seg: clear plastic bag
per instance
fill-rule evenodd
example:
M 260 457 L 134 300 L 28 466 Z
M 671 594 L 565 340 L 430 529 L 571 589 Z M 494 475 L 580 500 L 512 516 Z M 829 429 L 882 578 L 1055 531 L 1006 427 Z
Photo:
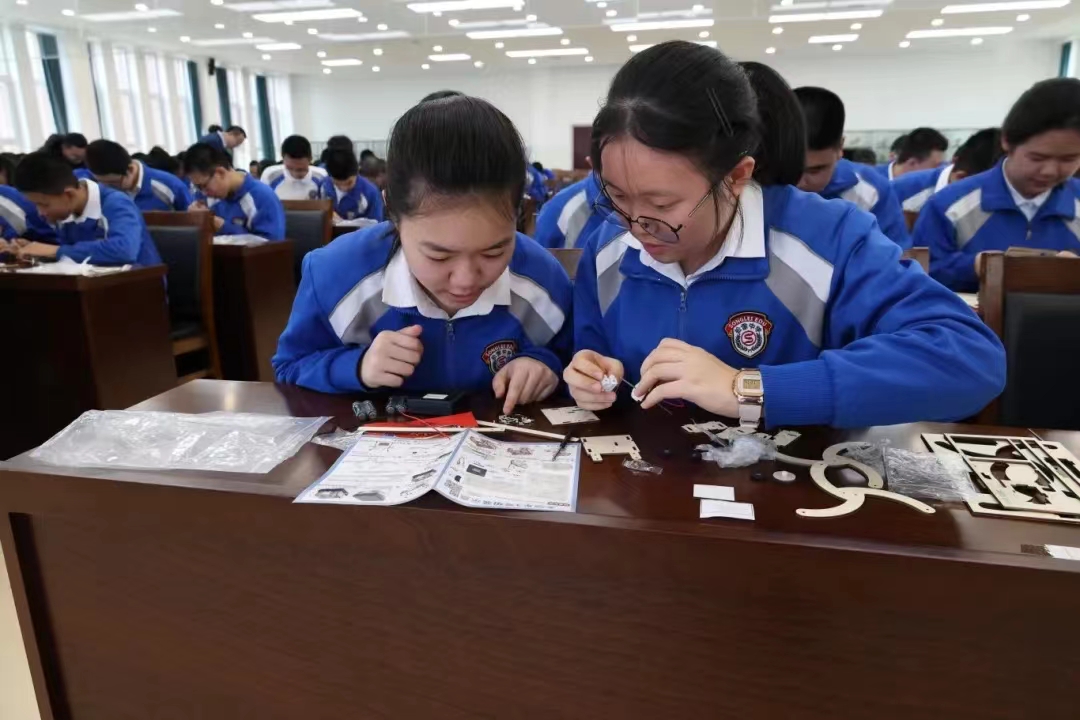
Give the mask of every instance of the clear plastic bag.
M 888 489 L 897 493 L 917 498 L 961 502 L 980 493 L 972 483 L 967 466 L 960 457 L 940 457 L 934 454 L 887 448 L 884 453 L 887 476 Z
M 219 412 L 198 414 L 122 411 L 88 411 L 30 454 L 30 458 L 58 466 L 166 470 L 174 469 L 247 473 L 266 473 L 298 451 L 329 418 L 301 418 L 273 415 Z
M 770 439 L 761 438 L 753 435 L 738 436 L 725 447 L 717 447 L 713 445 L 700 445 L 697 449 L 703 452 L 702 459 L 716 462 L 720 468 L 729 468 L 746 467 L 763 460 L 770 460 L 776 458 L 776 447 L 774 442 Z

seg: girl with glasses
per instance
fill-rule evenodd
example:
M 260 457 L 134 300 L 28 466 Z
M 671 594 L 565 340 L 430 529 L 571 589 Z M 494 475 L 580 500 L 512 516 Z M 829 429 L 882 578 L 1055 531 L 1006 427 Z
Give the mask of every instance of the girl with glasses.
M 605 228 L 590 240 L 577 271 L 574 307 L 576 354 L 563 376 L 580 407 L 597 410 L 611 406 L 617 395 L 602 388 L 605 374 L 635 385 L 633 396 L 646 408 L 668 399 L 682 399 L 752 427 L 763 418 L 770 425 L 826 424 L 840 427 L 877 425 L 919 420 L 956 420 L 976 413 L 1001 391 L 1005 375 L 1004 351 L 996 338 L 958 297 L 925 275 L 915 263 L 901 260 L 899 247 L 883 235 L 873 216 L 842 200 L 829 201 L 796 189 L 805 158 L 805 125 L 795 96 L 776 72 L 756 63 L 736 64 L 718 51 L 688 42 L 668 42 L 639 53 L 618 72 L 593 126 L 592 160 L 613 211 Z

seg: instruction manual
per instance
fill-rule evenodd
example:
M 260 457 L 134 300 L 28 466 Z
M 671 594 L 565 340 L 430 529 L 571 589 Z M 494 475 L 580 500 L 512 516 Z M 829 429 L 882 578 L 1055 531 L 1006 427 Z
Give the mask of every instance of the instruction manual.
M 580 463 L 580 444 L 569 444 L 556 456 L 560 443 L 520 443 L 496 441 L 480 433 L 470 431 L 445 438 L 433 439 L 398 438 L 383 436 L 363 436 L 317 481 L 299 495 L 294 502 L 363 505 L 397 505 L 411 501 L 433 490 L 456 503 L 466 507 L 571 512 L 575 511 Z

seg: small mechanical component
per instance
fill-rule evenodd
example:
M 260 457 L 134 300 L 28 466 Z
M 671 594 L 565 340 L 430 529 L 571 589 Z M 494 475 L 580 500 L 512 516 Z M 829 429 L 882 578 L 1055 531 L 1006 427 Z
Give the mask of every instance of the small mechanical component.
M 787 483 L 794 482 L 796 478 L 795 474 L 789 471 L 783 470 L 774 472 L 772 477 L 778 481 Z
M 638 448 L 632 437 L 628 435 L 612 435 L 610 436 L 602 436 L 582 438 L 582 444 L 589 457 L 595 462 L 602 462 L 602 455 L 629 455 L 631 459 L 641 460 L 641 456 Z
M 371 421 L 377 419 L 378 413 L 374 403 L 369 400 L 359 401 L 353 403 L 352 407 L 354 414 L 358 419 Z
M 620 383 L 618 379 L 613 375 L 604 375 L 601 381 L 601 387 L 604 392 L 614 392 Z

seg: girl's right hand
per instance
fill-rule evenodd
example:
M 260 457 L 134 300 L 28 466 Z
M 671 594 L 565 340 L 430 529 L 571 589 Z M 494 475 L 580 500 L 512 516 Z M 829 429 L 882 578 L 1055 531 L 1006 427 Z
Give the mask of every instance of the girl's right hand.
M 612 375 L 621 383 L 624 376 L 624 368 L 619 360 L 601 355 L 591 350 L 581 350 L 575 354 L 570 364 L 565 368 L 563 377 L 568 386 L 571 395 L 579 407 L 589 410 L 601 410 L 610 407 L 617 398 L 616 392 L 604 392 L 601 385 L 602 378 L 606 375 Z
M 367 388 L 371 389 L 381 387 L 401 387 L 405 380 L 412 375 L 423 354 L 423 345 L 419 338 L 423 327 L 419 325 L 413 325 L 398 331 L 383 331 L 378 333 L 362 358 L 359 375 L 361 383 Z

